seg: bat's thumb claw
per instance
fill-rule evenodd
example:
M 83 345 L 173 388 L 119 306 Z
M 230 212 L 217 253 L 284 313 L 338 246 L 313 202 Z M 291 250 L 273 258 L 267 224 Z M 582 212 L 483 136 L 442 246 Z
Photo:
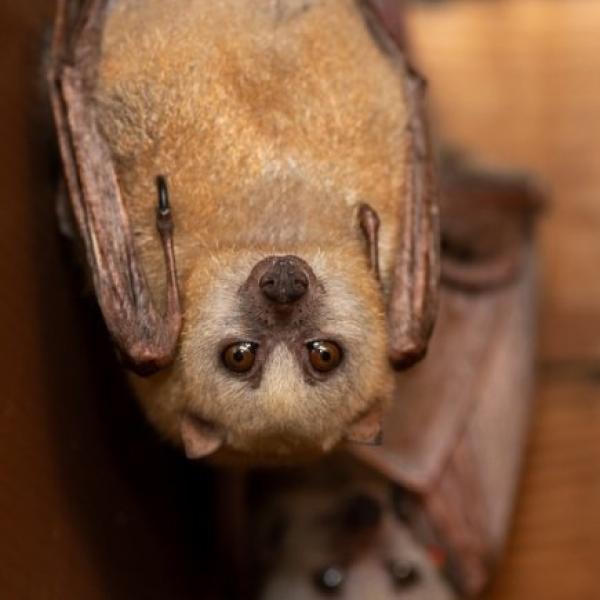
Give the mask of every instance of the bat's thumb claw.
M 160 175 L 156 177 L 156 182 L 158 194 L 158 200 L 157 211 L 160 217 L 168 217 L 170 214 L 170 204 L 168 188 L 167 182 L 165 176 Z

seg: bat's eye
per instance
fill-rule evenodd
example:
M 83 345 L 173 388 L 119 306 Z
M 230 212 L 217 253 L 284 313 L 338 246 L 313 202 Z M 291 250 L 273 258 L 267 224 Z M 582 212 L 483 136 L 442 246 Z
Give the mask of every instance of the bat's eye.
M 336 343 L 329 341 L 316 341 L 308 343 L 309 359 L 311 364 L 314 369 L 320 372 L 328 372 L 336 368 L 340 363 L 342 359 L 342 350 Z
M 237 373 L 244 373 L 250 370 L 255 364 L 257 344 L 250 342 L 237 342 L 227 347 L 222 354 L 222 359 L 225 366 L 230 370 Z
M 388 564 L 388 569 L 395 587 L 399 590 L 405 590 L 413 587 L 419 583 L 421 579 L 420 573 L 417 567 L 413 564 L 407 561 L 390 561 Z
M 341 592 L 344 583 L 345 575 L 342 569 L 336 566 L 330 566 L 315 573 L 313 582 L 315 586 L 322 594 L 335 595 Z

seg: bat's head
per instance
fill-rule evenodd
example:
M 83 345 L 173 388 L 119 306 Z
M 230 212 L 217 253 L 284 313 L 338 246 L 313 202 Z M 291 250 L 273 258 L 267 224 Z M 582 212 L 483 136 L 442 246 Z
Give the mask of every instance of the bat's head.
M 280 460 L 320 454 L 344 439 L 375 443 L 380 432 L 380 412 L 389 395 L 392 375 L 388 364 L 384 306 L 378 283 L 369 271 L 365 253 L 337 248 L 333 251 L 304 249 L 288 254 L 230 251 L 218 252 L 192 272 L 184 290 L 189 300 L 179 356 L 171 373 L 155 376 L 141 394 L 157 424 L 182 440 L 189 457 L 201 457 L 222 449 L 221 455 L 252 455 L 253 460 Z
M 100 267 L 121 240 L 115 233 L 135 231 L 115 266 L 122 289 L 112 290 L 112 272 L 96 278 L 105 298 L 107 322 L 129 364 L 167 368 L 136 386 L 150 419 L 168 438 L 182 442 L 189 457 L 213 455 L 285 461 L 321 454 L 343 440 L 376 442 L 382 405 L 390 395 L 393 373 L 388 364 L 403 368 L 423 356 L 433 324 L 437 278 L 437 222 L 431 158 L 421 106 L 422 85 L 378 23 L 382 3 L 326 2 L 192 2 L 184 17 L 173 8 L 176 3 L 153 0 L 149 2 L 115 2 L 103 32 L 93 117 L 98 119 L 98 135 L 115 162 L 115 176 L 93 175 L 96 192 L 114 199 L 100 219 L 92 214 L 89 221 L 118 225 L 103 228 L 105 247 L 98 247 L 98 236 L 89 239 L 89 252 L 97 252 Z M 151 181 L 162 172 L 172 181 L 174 233 L 172 237 L 163 218 L 168 211 L 166 185 L 159 186 L 159 228 L 167 254 L 168 297 L 174 298 L 177 279 L 182 299 L 162 320 L 146 307 L 164 288 L 163 259 L 150 218 Z M 140 254 L 150 290 L 141 285 L 141 269 L 131 270 L 134 246 Z M 166 241 L 175 244 L 176 270 Z M 130 324 L 129 314 L 152 315 Z M 77 155 L 104 156 L 81 147 Z M 89 185 L 72 181 L 75 193 Z M 91 137 L 79 132 L 78 145 Z M 381 245 L 381 284 L 377 276 Z M 381 244 L 377 244 L 379 221 L 381 215 Z
M 253 553 L 261 563 L 256 567 L 261 576 L 259 597 L 263 600 L 272 600 L 280 598 L 309 600 L 330 597 L 346 600 L 394 600 L 399 598 L 410 600 L 450 600 L 455 597 L 449 584 L 440 571 L 442 552 L 426 544 L 416 536 L 404 513 L 395 508 L 389 485 L 368 483 L 360 480 L 335 490 L 316 489 L 306 486 L 284 494 L 266 504 L 255 541 L 258 546 Z

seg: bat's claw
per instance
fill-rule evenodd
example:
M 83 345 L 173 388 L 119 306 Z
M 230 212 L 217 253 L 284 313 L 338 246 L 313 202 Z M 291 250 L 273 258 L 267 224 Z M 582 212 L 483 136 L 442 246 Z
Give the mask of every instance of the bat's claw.
M 172 230 L 172 221 L 168 187 L 166 177 L 162 175 L 156 176 L 156 182 L 158 194 L 157 213 L 157 226 L 161 235 L 166 232 L 170 233 Z
M 166 177 L 162 175 L 156 176 L 156 183 L 158 191 L 158 212 L 163 215 L 170 213 L 170 204 L 168 188 Z

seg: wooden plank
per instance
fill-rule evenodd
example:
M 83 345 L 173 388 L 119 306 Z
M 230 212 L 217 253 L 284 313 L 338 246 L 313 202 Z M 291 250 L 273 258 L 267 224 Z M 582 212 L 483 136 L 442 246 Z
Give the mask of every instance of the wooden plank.
M 512 539 L 507 550 L 505 559 L 490 591 L 488 600 L 529 600 L 535 598 L 550 600 L 580 599 L 591 600 L 598 597 L 597 571 L 600 547 L 600 447 L 598 443 L 600 428 L 600 381 L 561 375 L 543 374 L 539 388 L 539 409 L 532 436 L 525 477 Z

